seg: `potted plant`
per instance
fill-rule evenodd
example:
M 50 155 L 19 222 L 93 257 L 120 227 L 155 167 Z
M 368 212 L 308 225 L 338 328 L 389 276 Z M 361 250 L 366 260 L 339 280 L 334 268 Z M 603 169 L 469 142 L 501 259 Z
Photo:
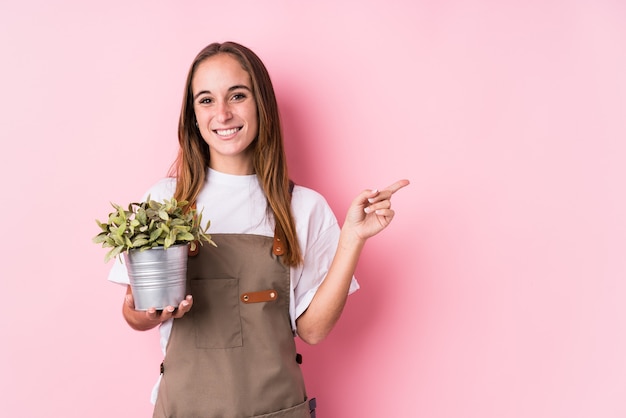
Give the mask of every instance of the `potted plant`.
M 159 202 L 149 198 L 139 203 L 130 203 L 127 209 L 113 203 L 114 211 L 110 213 L 106 222 L 96 221 L 102 231 L 93 238 L 93 242 L 101 244 L 103 248 L 111 248 L 105 256 L 105 262 L 117 257 L 125 260 L 135 303 L 135 309 L 146 310 L 152 307 L 162 309 L 168 306 L 177 306 L 186 296 L 186 281 L 187 259 L 189 251 L 196 252 L 198 244 L 202 245 L 206 242 L 215 245 L 207 231 L 210 225 L 210 221 L 202 228 L 202 215 L 194 208 L 187 209 L 188 201 L 178 201 L 174 198 Z

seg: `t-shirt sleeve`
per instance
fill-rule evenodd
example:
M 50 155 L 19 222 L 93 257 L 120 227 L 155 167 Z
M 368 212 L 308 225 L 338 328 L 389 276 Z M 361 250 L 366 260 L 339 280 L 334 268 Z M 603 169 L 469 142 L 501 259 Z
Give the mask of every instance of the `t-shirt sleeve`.
M 128 275 L 125 264 L 124 265 L 118 257 L 112 261 L 113 265 L 109 273 L 108 280 L 114 283 L 119 283 L 117 284 L 125 285 L 130 284 Z

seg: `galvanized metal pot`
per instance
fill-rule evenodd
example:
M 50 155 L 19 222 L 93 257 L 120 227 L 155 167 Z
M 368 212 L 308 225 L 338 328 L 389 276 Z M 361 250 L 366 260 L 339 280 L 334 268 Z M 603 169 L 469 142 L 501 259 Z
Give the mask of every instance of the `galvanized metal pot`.
M 124 255 L 135 304 L 135 309 L 145 311 L 152 307 L 163 309 L 168 306 L 177 307 L 186 295 L 186 279 L 188 248 L 188 244 L 179 244 L 165 249 L 158 247 L 142 251 L 136 250 L 131 250 Z

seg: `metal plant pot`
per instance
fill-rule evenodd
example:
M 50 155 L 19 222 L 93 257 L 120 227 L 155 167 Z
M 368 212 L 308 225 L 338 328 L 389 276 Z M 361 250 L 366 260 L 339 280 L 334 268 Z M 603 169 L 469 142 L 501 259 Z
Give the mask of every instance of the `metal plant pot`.
M 131 250 L 124 255 L 135 304 L 135 309 L 144 311 L 150 308 L 163 309 L 168 306 L 177 307 L 186 295 L 186 279 L 188 248 L 188 244 L 178 244 L 165 249 L 158 247 L 142 251 L 136 250 Z

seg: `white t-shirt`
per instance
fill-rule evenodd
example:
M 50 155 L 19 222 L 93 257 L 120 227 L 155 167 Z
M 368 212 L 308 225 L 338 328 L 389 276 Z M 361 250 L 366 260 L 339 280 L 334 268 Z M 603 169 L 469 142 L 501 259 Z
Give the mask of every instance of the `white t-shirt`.
M 296 331 L 296 318 L 306 310 L 327 273 L 336 251 L 340 230 L 336 218 L 324 198 L 318 193 L 310 189 L 296 185 L 293 190 L 291 203 L 296 225 L 299 244 L 305 261 L 296 267 L 291 267 L 290 312 L 293 331 Z M 203 223 L 210 219 L 209 233 L 242 233 L 274 237 L 274 219 L 267 217 L 267 202 L 256 175 L 239 176 L 226 174 L 209 169 L 206 184 L 197 198 L 197 210 L 202 211 Z M 165 178 L 157 183 L 144 195 L 143 200 L 149 195 L 152 200 L 160 201 L 171 198 L 174 194 L 176 182 L 175 178 Z M 116 260 L 109 274 L 109 281 L 127 285 L 129 281 L 125 265 Z M 171 330 L 172 319 L 160 325 L 161 345 L 164 354 Z M 354 276 L 348 293 L 354 293 L 359 287 Z

